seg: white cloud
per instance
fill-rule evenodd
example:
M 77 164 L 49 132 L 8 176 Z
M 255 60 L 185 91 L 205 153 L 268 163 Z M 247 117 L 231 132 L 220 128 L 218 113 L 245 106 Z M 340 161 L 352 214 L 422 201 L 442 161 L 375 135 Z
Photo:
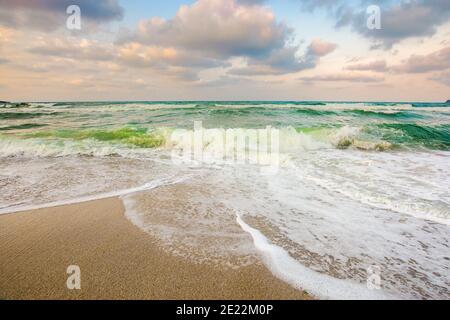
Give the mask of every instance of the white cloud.
M 337 44 L 330 43 L 320 39 L 314 39 L 306 50 L 305 54 L 300 57 L 297 56 L 298 47 L 286 47 L 273 51 L 268 57 L 263 59 L 257 58 L 249 58 L 247 67 L 233 69 L 229 71 L 230 74 L 241 75 L 272 75 L 292 73 L 308 69 L 314 69 L 320 60 L 320 58 L 333 52 L 337 48 Z
M 409 73 L 422 73 L 432 71 L 437 71 L 444 70 L 450 68 L 450 46 L 444 48 L 426 55 L 412 55 L 405 61 L 401 64 L 396 66 L 393 68 L 395 71 Z
M 387 67 L 386 61 L 384 60 L 375 60 L 373 61 L 360 63 L 347 66 L 346 69 L 350 70 L 369 71 L 382 72 L 386 71 Z
M 199 0 L 193 4 L 181 6 L 174 18 L 168 20 L 156 17 L 141 22 L 135 31 L 121 36 L 117 44 L 124 46 L 146 46 L 148 53 L 157 48 L 170 49 L 177 55 L 171 59 L 162 58 L 167 65 L 190 65 L 199 70 L 203 68 L 226 67 L 231 59 L 238 57 L 246 59 L 253 69 L 242 73 L 265 74 L 279 74 L 290 73 L 303 68 L 305 62 L 299 61 L 296 55 L 298 47 L 287 46 L 293 31 L 283 23 L 277 21 L 275 14 L 270 8 L 261 5 L 262 1 L 212 0 Z M 153 65 L 162 57 L 149 58 L 151 54 L 142 53 L 127 60 L 130 64 Z M 334 50 L 329 47 L 321 48 L 318 43 L 318 50 Z
M 272 10 L 263 6 L 242 4 L 234 0 L 199 0 L 190 6 L 182 5 L 173 19 L 166 20 L 156 17 L 141 22 L 137 30 L 121 39 L 124 42 L 138 42 L 149 45 L 170 46 L 187 49 L 193 51 L 201 51 L 205 55 L 224 58 L 243 55 L 254 56 L 268 54 L 274 49 L 283 47 L 291 30 L 282 23 L 278 23 Z
M 312 76 L 299 78 L 299 80 L 310 82 L 380 82 L 384 81 L 384 78 L 377 75 L 358 73 L 341 72 L 341 73 L 321 75 Z

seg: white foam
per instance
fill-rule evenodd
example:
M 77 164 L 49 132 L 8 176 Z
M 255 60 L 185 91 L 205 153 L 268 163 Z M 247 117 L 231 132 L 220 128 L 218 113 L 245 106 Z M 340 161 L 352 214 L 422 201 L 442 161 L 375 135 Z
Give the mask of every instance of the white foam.
M 86 155 L 90 156 L 101 157 L 118 154 L 122 156 L 126 156 L 130 153 L 128 150 L 118 148 L 117 146 L 109 145 L 90 139 L 81 142 L 77 141 L 56 141 L 52 140 L 48 141 L 36 139 L 23 140 L 19 139 L 0 139 L 0 156 L 3 157 L 17 156 L 32 157 L 61 157 L 73 155 Z
M 291 153 L 323 149 L 332 149 L 340 146 L 343 141 L 351 141 L 356 144 L 357 140 L 353 139 L 360 133 L 360 128 L 347 126 L 331 129 L 324 129 L 315 134 L 300 132 L 290 126 L 278 128 L 269 127 L 259 129 L 233 128 L 217 128 L 194 130 L 178 129 L 173 131 L 167 141 L 166 146 L 172 149 L 172 157 L 182 160 L 191 159 L 199 160 L 208 163 L 219 163 L 236 160 L 241 163 L 245 159 L 254 164 L 267 165 L 283 165 L 289 162 Z M 379 143 L 359 141 L 357 147 L 374 150 Z
M 370 299 L 394 299 L 394 297 L 381 290 L 371 290 L 361 284 L 346 280 L 334 278 L 325 274 L 319 273 L 305 267 L 293 258 L 282 248 L 270 242 L 260 231 L 249 226 L 243 221 L 241 216 L 237 212 L 236 220 L 243 230 L 252 236 L 256 249 L 261 252 L 268 267 L 275 276 L 301 290 L 306 290 L 319 298 L 328 299 L 359 299 L 363 300 Z
M 416 218 L 423 219 L 450 226 L 450 209 L 444 199 L 436 199 L 435 194 L 444 193 L 446 178 L 440 175 L 432 177 L 430 172 L 416 173 L 415 179 L 406 174 L 404 178 L 398 174 L 399 170 L 393 166 L 399 167 L 403 170 L 407 170 L 409 163 L 404 161 L 399 164 L 395 155 L 389 155 L 390 157 L 385 160 L 385 168 L 378 168 L 374 166 L 363 166 L 361 170 L 366 172 L 357 171 L 360 167 L 356 166 L 356 158 L 353 163 L 352 172 L 357 173 L 361 180 L 359 181 L 353 176 L 348 177 L 352 180 L 348 180 L 344 166 L 340 167 L 339 176 L 326 175 L 326 168 L 322 167 L 306 170 L 298 164 L 290 164 L 296 172 L 297 177 L 309 181 L 334 193 L 338 193 L 352 200 L 374 207 L 412 216 Z M 379 184 L 366 189 L 360 181 L 368 180 L 368 175 Z M 388 155 L 382 154 L 363 155 L 368 163 L 372 162 L 369 157 L 376 157 L 378 163 Z M 425 157 L 433 160 L 429 162 L 436 168 L 439 164 L 434 153 L 426 153 Z M 423 158 L 415 154 L 412 165 L 422 164 L 427 165 Z M 420 185 L 420 177 L 428 183 L 425 187 Z M 400 193 L 402 186 L 407 188 L 407 195 Z M 396 172 L 396 175 L 390 175 L 389 171 Z M 390 164 L 389 159 L 395 164 Z M 434 187 L 429 189 L 430 184 Z M 342 163 L 347 165 L 347 161 Z
M 123 196 L 139 192 L 153 189 L 161 186 L 175 184 L 183 181 L 189 178 L 189 176 L 184 176 L 182 177 L 173 177 L 157 179 L 140 186 L 132 188 L 109 192 L 86 196 L 65 200 L 60 200 L 37 205 L 15 206 L 3 208 L 0 209 L 0 215 L 32 210 L 55 207 L 60 206 L 81 203 L 97 200 Z

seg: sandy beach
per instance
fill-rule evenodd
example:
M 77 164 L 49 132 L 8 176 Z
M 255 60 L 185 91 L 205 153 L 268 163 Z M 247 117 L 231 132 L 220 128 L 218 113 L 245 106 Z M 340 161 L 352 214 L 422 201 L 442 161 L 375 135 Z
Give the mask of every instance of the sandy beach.
M 308 295 L 301 292 L 274 277 L 260 262 L 234 270 L 226 269 L 215 266 L 194 264 L 184 259 L 164 252 L 150 235 L 142 231 L 125 218 L 121 199 L 111 198 L 103 200 L 4 215 L 0 216 L 0 299 L 309 299 Z M 66 285 L 67 275 L 66 270 L 69 265 L 79 265 L 81 272 L 81 290 L 69 290 Z

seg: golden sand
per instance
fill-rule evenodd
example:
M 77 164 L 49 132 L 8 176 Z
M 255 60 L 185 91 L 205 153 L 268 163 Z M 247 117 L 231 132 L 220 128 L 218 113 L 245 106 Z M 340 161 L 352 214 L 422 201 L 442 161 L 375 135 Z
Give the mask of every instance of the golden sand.
M 164 252 L 157 244 L 155 239 L 135 226 L 124 217 L 124 208 L 119 198 L 107 199 L 77 204 L 17 213 L 0 216 L 0 299 L 306 299 L 310 297 L 276 278 L 259 262 L 235 270 L 225 269 L 215 266 L 194 264 L 185 259 Z M 66 272 L 68 265 L 79 265 L 81 272 L 81 290 L 69 290 L 65 284 L 69 275 Z

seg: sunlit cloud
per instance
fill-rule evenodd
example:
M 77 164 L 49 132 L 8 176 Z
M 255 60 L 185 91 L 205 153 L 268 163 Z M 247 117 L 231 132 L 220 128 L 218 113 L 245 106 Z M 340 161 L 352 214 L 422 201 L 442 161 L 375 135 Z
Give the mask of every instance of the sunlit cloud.
M 377 75 L 366 74 L 360 73 L 346 73 L 342 72 L 338 74 L 317 75 L 315 76 L 304 77 L 298 78 L 301 80 L 311 82 L 381 82 L 385 79 Z
M 387 65 L 385 60 L 374 60 L 374 61 L 352 64 L 346 67 L 346 69 L 351 70 L 368 71 L 383 72 L 387 70 Z
M 433 71 L 441 71 L 450 68 L 450 46 L 445 48 L 444 48 L 426 55 L 412 55 L 405 61 L 401 65 L 395 66 L 395 70 L 402 72 L 413 73 L 421 73 Z

